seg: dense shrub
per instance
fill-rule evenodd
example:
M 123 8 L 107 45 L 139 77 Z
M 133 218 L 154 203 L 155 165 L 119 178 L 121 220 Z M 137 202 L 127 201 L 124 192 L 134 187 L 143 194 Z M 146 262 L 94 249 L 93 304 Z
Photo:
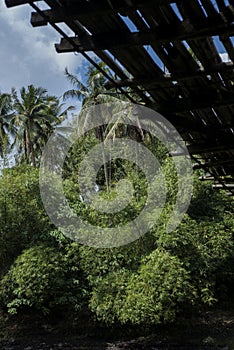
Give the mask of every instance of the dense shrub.
M 17 313 L 21 308 L 30 307 L 46 313 L 58 306 L 72 306 L 76 309 L 80 308 L 84 299 L 84 292 L 82 295 L 82 279 L 79 270 L 79 256 L 70 253 L 70 251 L 61 253 L 54 248 L 39 245 L 26 250 L 20 255 L 2 280 L 0 286 L 0 296 L 1 304 L 6 307 L 10 313 Z
M 49 237 L 47 233 L 50 230 L 51 224 L 44 210 L 40 197 L 38 174 L 38 170 L 28 166 L 21 166 L 14 168 L 4 170 L 3 174 L 0 178 L 0 275 L 4 273 L 20 252 L 34 241 L 42 240 L 44 236 Z
M 173 321 L 178 310 L 183 303 L 192 301 L 195 296 L 194 289 L 191 284 L 189 274 L 185 269 L 179 259 L 162 250 L 156 250 L 143 260 L 141 267 L 137 273 L 132 273 L 123 269 L 115 273 L 111 273 L 106 277 L 94 288 L 90 304 L 92 310 L 96 313 L 98 318 L 108 323 L 112 323 L 117 320 L 123 323 L 129 322 L 133 324 L 150 324 Z

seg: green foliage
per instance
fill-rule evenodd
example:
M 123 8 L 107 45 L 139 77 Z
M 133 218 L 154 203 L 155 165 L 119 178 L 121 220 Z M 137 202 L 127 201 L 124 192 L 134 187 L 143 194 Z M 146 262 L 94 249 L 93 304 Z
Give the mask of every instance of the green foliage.
M 187 271 L 178 257 L 170 255 L 168 252 L 160 249 L 156 249 L 145 259 L 143 261 L 138 273 L 131 278 L 127 290 L 127 295 L 121 312 L 120 319 L 123 323 L 129 321 L 134 324 L 157 324 L 163 322 L 170 322 L 174 320 L 177 312 L 181 306 L 189 302 L 193 304 L 195 296 L 194 290 L 190 280 L 189 272 Z
M 226 214 L 233 212 L 233 198 L 226 195 L 225 191 L 215 191 L 212 187 L 212 183 L 208 182 L 202 182 L 195 173 L 194 180 L 194 195 L 190 206 L 188 212 L 190 216 L 199 221 L 210 220 L 222 222 Z
M 128 263 L 136 250 L 130 248 L 133 244 L 128 246 L 128 258 L 122 263 L 116 257 L 121 256 L 120 249 L 116 249 L 115 254 L 112 255 L 112 261 L 103 251 L 103 260 L 90 252 L 90 261 L 86 262 L 89 268 L 93 267 L 96 272 L 93 279 L 93 289 L 90 306 L 100 320 L 110 323 L 116 322 L 138 324 L 150 324 L 173 321 L 178 312 L 190 306 L 194 308 L 203 305 L 211 305 L 218 301 L 220 283 L 225 284 L 225 279 L 233 280 L 232 264 L 233 258 L 233 242 L 231 231 L 227 230 L 223 224 L 212 223 L 208 224 L 199 223 L 187 217 L 173 233 L 167 233 L 161 228 L 156 231 L 154 245 L 158 248 L 153 248 L 152 236 L 150 241 L 152 252 L 146 251 L 142 254 L 135 255 L 135 263 Z M 134 242 L 135 248 L 138 244 Z
M 190 282 L 189 274 L 185 269 L 179 259 L 175 256 L 171 256 L 168 252 L 157 249 L 151 253 L 148 257 L 143 260 L 138 272 L 134 273 L 122 269 L 116 272 L 108 274 L 94 289 L 90 303 L 92 310 L 96 313 L 98 318 L 108 323 L 112 323 L 119 320 L 122 323 L 143 324 L 150 324 L 173 321 L 177 311 L 182 303 L 193 301 L 194 290 Z
M 92 291 L 92 295 L 90 301 L 90 307 L 92 311 L 96 314 L 97 319 L 109 325 L 122 320 L 123 318 L 122 316 L 124 303 L 126 298 L 126 292 L 128 285 L 128 283 L 131 277 L 131 272 L 126 269 L 122 268 L 115 271 L 111 272 L 103 279 L 99 279 Z
M 61 252 L 54 248 L 40 245 L 33 247 L 24 251 L 16 260 L 14 264 L 1 281 L 0 290 L 0 298 L 2 305 L 6 306 L 10 314 L 17 313 L 22 307 L 31 307 L 47 314 L 52 309 L 59 306 L 72 306 L 77 309 L 81 308 L 84 296 L 80 279 L 81 275 L 79 272 L 79 256 L 70 250 L 66 252 Z
M 10 169 L 5 169 L 2 176 L 0 178 L 0 275 L 6 270 L 23 248 L 30 244 L 34 241 L 43 239 L 43 235 L 48 237 L 48 231 L 50 230 L 51 224 L 44 210 L 40 197 L 38 174 L 38 169 L 34 169 L 31 167 L 22 166 Z
M 26 88 L 22 87 L 18 93 L 13 87 L 10 94 L 4 93 L 0 95 L 0 157 L 5 159 L 7 155 L 17 158 L 17 164 L 27 163 L 35 166 L 39 164 L 40 157 L 46 142 L 56 126 L 58 126 L 67 116 L 67 112 L 73 109 L 73 105 L 64 109 L 64 106 L 56 96 L 52 96 L 48 94 L 46 89 L 30 85 Z
M 100 281 L 104 278 L 111 272 L 117 272 L 123 269 L 127 269 L 131 271 L 137 271 L 141 263 L 142 258 L 148 255 L 152 250 L 154 246 L 155 239 L 151 234 L 147 234 L 142 237 L 128 245 L 116 248 L 108 249 L 97 249 L 89 247 L 83 246 L 80 247 L 81 267 L 85 274 L 89 282 L 92 287 L 98 285 Z
M 183 262 L 185 267 L 192 277 L 193 284 L 199 296 L 196 303 L 213 304 L 216 300 L 216 294 L 217 276 L 223 268 L 223 274 L 226 274 L 228 267 L 228 261 L 232 260 L 234 246 L 233 245 L 232 233 L 233 227 L 228 231 L 223 223 L 211 222 L 197 222 L 188 216 L 187 216 L 176 230 L 171 233 L 162 232 L 158 234 L 157 241 L 158 245 L 172 254 L 174 254 Z
M 225 286 L 225 279 L 234 282 L 232 270 L 233 262 L 233 233 L 234 229 L 233 214 L 233 201 L 228 198 L 225 193 L 218 193 L 213 191 L 211 185 L 202 183 L 195 177 L 193 200 L 189 212 L 177 229 L 170 233 L 166 232 L 165 228 L 172 211 L 178 189 L 178 181 L 174 164 L 161 145 L 154 140 L 150 140 L 146 135 L 145 142 L 156 156 L 159 156 L 167 185 L 167 201 L 160 217 L 149 233 L 137 241 L 124 247 L 109 249 L 97 249 L 80 246 L 81 266 L 90 285 L 91 295 L 89 306 L 99 320 L 108 324 L 112 324 L 116 322 L 138 324 L 154 324 L 173 321 L 178 313 L 188 307 L 200 307 L 204 305 L 212 305 L 220 299 L 220 283 Z M 135 190 L 131 204 L 115 215 L 106 215 L 98 213 L 80 199 L 80 191 L 77 182 L 77 175 L 82 158 L 96 142 L 93 134 L 86 135 L 72 147 L 67 164 L 68 172 L 64 173 L 65 177 L 64 188 L 71 206 L 81 217 L 94 225 L 105 227 L 114 226 L 118 224 L 125 224 L 140 212 L 147 198 L 146 184 L 144 174 L 135 166 L 126 161 L 109 162 L 107 169 L 111 168 L 111 176 L 109 176 L 109 192 L 105 189 L 104 174 L 104 169 L 100 169 L 97 177 L 98 191 L 103 198 L 111 201 L 115 199 L 115 185 L 120 180 L 126 178 L 132 183 Z M 146 219 L 154 221 L 154 216 L 158 215 L 156 205 L 153 214 Z M 186 195 L 186 180 L 185 178 L 184 191 L 181 196 Z M 84 179 L 84 183 L 88 184 L 88 180 Z M 116 129 L 116 133 L 123 132 Z
M 0 94 L 0 157 L 3 158 L 8 150 L 8 149 L 10 142 L 9 138 L 10 134 L 10 121 L 12 110 L 12 102 L 11 95 L 9 94 L 3 93 L 5 94 Z
M 139 117 L 137 127 L 127 126 L 115 120 L 102 128 L 98 127 L 79 138 L 71 147 L 63 168 L 63 186 L 66 197 L 75 214 L 93 225 L 105 228 L 123 225 L 138 216 L 147 201 L 154 206 L 152 212 L 146 215 L 145 220 L 153 224 L 151 230 L 141 238 L 125 246 L 109 249 L 97 249 L 73 243 L 51 224 L 43 208 L 41 201 L 38 180 L 38 169 L 23 165 L 10 169 L 4 169 L 0 179 L 0 307 L 12 314 L 30 309 L 47 313 L 56 309 L 78 310 L 85 308 L 91 310 L 95 318 L 106 324 L 148 325 L 172 322 L 183 309 L 214 305 L 218 300 L 228 298 L 234 292 L 234 275 L 233 271 L 234 257 L 233 241 L 234 233 L 233 199 L 228 198 L 224 192 L 214 192 L 210 184 L 200 182 L 195 175 L 194 192 L 192 202 L 187 214 L 178 228 L 169 234 L 166 230 L 167 224 L 172 212 L 179 186 L 179 181 L 173 161 L 161 143 L 142 129 Z M 47 95 L 46 90 L 30 87 L 20 90 L 20 98 L 13 89 L 13 105 L 10 95 L 0 96 L 0 156 L 4 156 L 9 144 L 9 132 L 14 134 L 19 153 L 29 163 L 36 166 L 44 145 L 55 126 L 67 115 L 61 112 L 61 106 L 58 99 Z M 104 213 L 84 202 L 77 179 L 84 156 L 96 145 L 102 141 L 113 141 L 118 137 L 134 140 L 146 146 L 159 159 L 166 184 L 166 202 L 158 221 L 157 216 L 161 209 L 158 203 L 163 197 L 159 173 L 155 172 L 151 189 L 155 196 L 148 198 L 149 192 L 146 176 L 136 165 L 139 155 L 137 148 L 132 161 L 120 159 L 108 159 L 98 172 L 95 191 L 101 201 L 114 202 L 118 208 L 117 184 L 122 180 L 128 180 L 133 186 L 131 202 L 122 210 L 113 214 Z M 66 70 L 66 75 L 73 85 L 74 89 L 67 92 L 64 97 L 75 97 L 83 100 L 83 106 L 92 106 L 102 102 L 110 102 L 114 99 L 103 92 L 103 85 L 106 80 L 95 68 L 89 68 L 86 86 Z M 95 116 L 92 112 L 80 114 L 79 127 L 84 129 Z M 90 186 L 90 171 L 88 167 L 82 185 L 88 197 Z M 62 133 L 60 147 L 51 150 L 51 160 L 61 156 L 60 152 L 65 142 Z M 181 203 L 186 196 L 187 183 L 184 177 L 184 185 L 180 195 Z M 84 228 L 81 234 L 92 235 L 89 230 Z M 48 197 L 52 202 L 57 193 L 53 192 Z M 135 233 L 135 232 L 123 232 L 128 236 Z M 113 113 L 119 112 L 117 104 Z M 106 69 L 104 63 L 100 63 L 101 68 Z M 113 96 L 118 95 L 113 89 Z

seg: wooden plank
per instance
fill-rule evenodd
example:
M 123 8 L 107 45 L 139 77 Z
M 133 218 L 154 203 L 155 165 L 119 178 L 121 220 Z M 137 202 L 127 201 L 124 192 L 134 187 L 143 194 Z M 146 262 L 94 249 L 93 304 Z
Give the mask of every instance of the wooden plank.
M 30 1 L 28 0 L 29 1 L 25 0 L 5 0 L 5 3 L 8 8 L 17 6 L 22 5 L 29 3 L 30 3 Z M 36 0 L 33 1 L 33 0 L 31 2 L 36 2 Z M 37 0 L 40 1 L 42 0 Z
M 163 78 L 159 78 L 152 80 L 150 77 L 126 79 L 120 80 L 115 80 L 115 84 L 120 87 L 124 87 L 128 86 L 132 87 L 141 85 L 154 86 L 168 86 L 168 82 L 174 82 L 174 81 L 178 82 L 183 81 L 190 80 L 197 77 L 203 77 L 207 79 L 207 76 L 211 75 L 215 73 L 229 72 L 229 73 L 234 71 L 234 65 L 232 64 L 228 64 L 222 63 L 224 64 L 217 65 L 213 67 L 209 70 L 200 70 L 196 72 L 186 75 L 186 74 L 182 76 L 178 74 L 176 75 L 167 74 L 162 77 Z M 108 88 L 112 88 L 113 84 L 107 81 L 106 86 Z
M 224 0 L 216 0 L 216 2 L 218 6 L 220 12 L 224 11 L 228 6 L 226 5 Z
M 176 41 L 190 40 L 194 39 L 205 38 L 208 36 L 221 35 L 224 33 L 231 36 L 234 35 L 234 24 L 230 24 L 229 26 L 215 27 L 206 28 L 206 29 L 198 31 L 194 31 L 190 33 L 187 33 L 172 26 L 168 26 L 165 32 L 163 28 L 152 30 L 137 32 L 121 35 L 121 33 L 104 33 L 101 35 L 93 35 L 91 36 L 87 35 L 79 38 L 77 37 L 71 37 L 71 40 L 74 41 L 80 52 L 84 51 L 103 50 L 109 50 L 115 48 L 123 48 L 127 47 L 151 45 L 154 43 L 158 43 L 162 44 L 164 43 Z M 56 47 L 57 52 L 72 52 L 73 48 L 66 39 L 62 39 L 60 44 L 57 44 Z
M 193 27 L 197 29 L 206 21 L 206 18 L 203 12 L 201 7 L 198 3 L 197 0 L 191 0 L 193 1 L 176 2 L 180 12 L 181 13 L 183 18 L 189 20 Z
M 234 143 L 232 144 L 227 144 L 223 143 L 222 145 L 218 145 L 214 143 L 203 143 L 205 144 L 200 144 L 188 145 L 187 147 L 189 151 L 190 154 L 206 154 L 213 153 L 211 154 L 221 153 L 225 152 L 234 151 Z
M 231 40 L 228 36 L 229 34 L 227 33 L 226 35 L 220 36 L 220 39 L 224 46 L 229 56 L 232 61 L 233 63 L 234 61 L 234 53 L 233 44 Z
M 212 188 L 217 189 L 224 189 L 224 187 L 230 189 L 234 189 L 234 184 L 224 184 L 226 185 L 218 184 L 214 184 L 213 183 Z
M 223 98 L 219 100 L 214 98 L 213 98 L 211 94 L 210 97 L 200 94 L 196 96 L 193 95 L 189 98 L 171 98 L 171 100 L 167 101 L 165 101 L 165 104 L 161 104 L 160 108 L 158 111 L 163 114 L 166 113 L 170 112 L 177 113 L 182 113 L 192 111 L 201 110 L 205 110 L 213 107 L 214 108 L 222 106 L 233 105 L 234 105 L 234 95 L 228 98 Z M 193 96 L 193 100 L 191 97 Z
M 212 161 L 204 163 L 199 164 L 195 164 L 193 168 L 194 170 L 201 169 L 206 169 L 214 167 L 214 168 L 221 165 L 234 165 L 234 161 L 233 158 L 228 158 L 230 159 L 221 159 L 216 161 Z
M 114 14 L 123 13 L 130 10 L 135 11 L 139 10 L 143 8 L 148 8 L 165 4 L 173 3 L 173 0 L 139 0 L 134 2 L 133 1 L 131 5 L 126 2 L 121 2 L 93 0 L 93 1 L 86 2 L 75 4 L 75 3 L 69 6 L 62 6 L 52 11 L 44 11 L 45 16 L 48 16 L 55 23 L 62 22 L 68 20 L 81 19 L 88 16 L 105 16 L 110 14 Z M 42 17 L 33 11 L 31 19 L 32 26 L 39 26 L 38 22 L 42 22 Z M 4 0 L 8 3 L 9 7 L 16 6 L 22 3 L 27 3 L 30 1 L 18 0 Z
M 34 27 L 47 26 L 50 20 L 54 22 L 55 23 L 63 22 L 62 16 L 61 15 L 61 20 L 55 20 L 53 19 L 53 15 L 51 15 L 55 12 L 51 10 L 45 10 L 47 11 L 43 11 L 43 15 L 42 15 L 37 12 L 32 12 L 31 15 L 31 19 L 30 21 L 32 26 Z
M 213 4 L 211 0 L 201 0 L 201 2 L 206 11 L 206 12 L 209 16 L 209 18 L 213 20 L 215 19 L 215 20 L 220 22 L 221 20 L 222 22 L 222 18 L 220 14 L 221 13 L 218 13 Z

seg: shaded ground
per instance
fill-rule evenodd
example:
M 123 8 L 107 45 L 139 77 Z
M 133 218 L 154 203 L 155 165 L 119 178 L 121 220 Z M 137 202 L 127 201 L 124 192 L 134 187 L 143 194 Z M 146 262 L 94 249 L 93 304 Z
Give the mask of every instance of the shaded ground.
M 234 350 L 234 307 L 230 307 L 225 309 L 217 309 L 210 311 L 191 317 L 180 319 L 180 323 L 175 324 L 165 327 L 157 327 L 153 329 L 145 330 L 144 336 L 136 336 L 136 334 L 143 334 L 143 331 L 135 330 L 135 335 L 132 330 L 128 331 L 127 327 L 118 330 L 102 328 L 90 330 L 89 335 L 80 336 L 85 333 L 77 326 L 72 327 L 66 328 L 65 324 L 69 324 L 69 320 L 61 320 L 59 324 L 39 324 L 38 319 L 33 325 L 31 316 L 31 328 L 29 325 L 29 320 L 20 323 L 18 319 L 8 324 L 7 335 L 5 332 L 5 339 L 0 339 L 0 350 L 7 350 L 92 350 L 186 350 Z

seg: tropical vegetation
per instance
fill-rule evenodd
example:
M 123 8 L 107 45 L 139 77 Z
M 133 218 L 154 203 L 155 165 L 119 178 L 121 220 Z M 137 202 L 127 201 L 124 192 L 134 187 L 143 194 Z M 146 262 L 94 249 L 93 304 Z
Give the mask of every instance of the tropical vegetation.
M 110 139 L 114 142 L 116 136 L 136 140 L 150 149 L 161 161 L 170 191 L 159 219 L 144 236 L 124 246 L 108 248 L 101 248 L 86 246 L 69 238 L 53 225 L 44 209 L 40 194 L 39 183 L 39 168 L 42 151 L 51 134 L 68 115 L 68 110 L 57 97 L 48 95 L 46 90 L 32 86 L 22 88 L 19 93 L 13 89 L 11 94 L 0 94 L 0 154 L 4 163 L 0 179 L 0 308 L 3 315 L 26 314 L 30 311 L 39 314 L 55 314 L 59 311 L 73 315 L 73 319 L 81 319 L 85 316 L 94 323 L 113 327 L 122 324 L 129 326 L 153 325 L 172 322 L 185 313 L 211 307 L 219 302 L 231 300 L 234 289 L 234 245 L 233 236 L 234 232 L 233 199 L 227 196 L 226 191 L 214 191 L 210 183 L 203 183 L 198 180 L 200 173 L 194 173 L 194 192 L 191 204 L 180 225 L 172 232 L 167 232 L 166 225 L 171 213 L 177 187 L 177 180 L 173 163 L 162 144 L 145 133 L 140 124 L 130 129 L 118 123 L 110 123 L 104 127 L 86 132 L 71 146 L 63 168 L 63 186 L 66 197 L 73 211 L 95 226 L 105 228 L 124 224 L 138 215 L 147 201 L 147 187 L 145 175 L 133 161 L 110 158 L 98 171 L 96 191 L 107 201 L 116 199 L 115 185 L 121 180 L 126 179 L 133 184 L 134 193 L 131 204 L 115 215 L 97 212 L 93 207 L 85 204 L 77 180 L 77 176 L 83 159 L 89 150 L 102 141 Z M 83 109 L 101 102 L 107 102 L 118 96 L 118 91 L 112 90 L 110 97 L 104 87 L 105 78 L 92 67 L 88 72 L 87 80 L 84 84 L 66 70 L 66 74 L 74 88 L 64 94 L 64 98 L 71 97 L 83 100 Z M 14 166 L 9 167 L 7 160 L 15 157 Z M 156 207 L 153 216 L 147 219 L 153 220 L 158 211 Z M 80 123 L 82 128 L 87 121 L 81 118 Z

